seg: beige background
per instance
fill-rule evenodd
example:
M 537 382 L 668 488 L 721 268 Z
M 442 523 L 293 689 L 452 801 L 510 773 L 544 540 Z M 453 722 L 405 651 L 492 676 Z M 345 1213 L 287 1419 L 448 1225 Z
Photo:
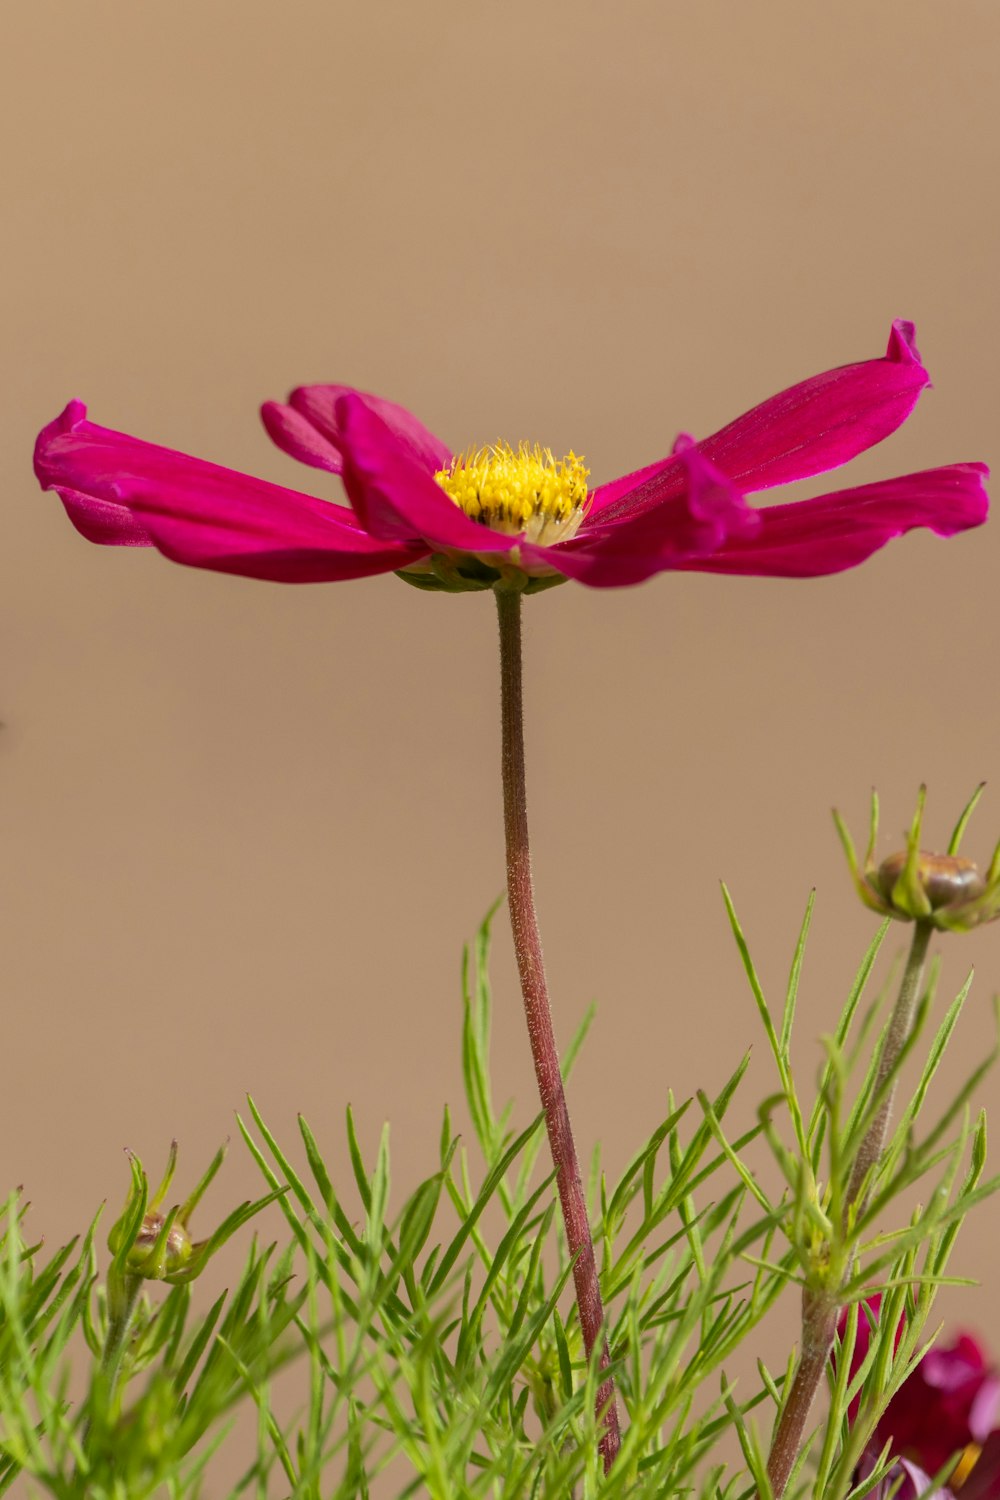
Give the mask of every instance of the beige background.
M 367 1144 L 391 1116 L 398 1190 L 433 1168 L 442 1103 L 459 1104 L 459 951 L 502 884 L 494 622 L 489 597 L 427 596 L 386 579 L 290 589 L 173 567 L 156 555 L 88 547 L 29 473 L 33 433 L 73 395 L 88 400 L 94 420 L 293 485 L 337 493 L 269 445 L 256 406 L 301 381 L 349 381 L 407 403 L 456 447 L 505 435 L 583 451 L 597 480 L 659 457 L 681 427 L 702 435 L 798 377 L 882 351 L 892 316 L 913 317 L 935 384 L 905 429 L 853 466 L 846 484 L 998 452 L 997 98 L 1000 15 L 994 0 L 570 4 L 268 4 L 258 0 L 33 0 L 4 11 L 3 543 L 3 938 L 5 1078 L 0 1104 L 0 1176 L 27 1185 L 37 1229 L 57 1241 L 125 1188 L 124 1144 L 156 1166 L 176 1134 L 186 1171 L 200 1169 L 250 1089 L 286 1140 L 301 1109 L 342 1168 L 342 1108 L 353 1100 Z M 595 997 L 600 1017 L 571 1092 L 583 1151 L 601 1134 L 613 1169 L 664 1112 L 666 1091 L 717 1086 L 752 1039 L 757 1046 L 742 1117 L 772 1081 L 716 888 L 728 879 L 770 987 L 778 995 L 809 886 L 819 891 L 796 1053 L 806 1081 L 873 924 L 850 893 L 827 809 L 837 802 L 861 833 L 871 784 L 882 790 L 890 850 L 923 777 L 931 784 L 929 831 L 939 843 L 978 778 L 999 780 L 996 585 L 1000 531 L 945 542 L 913 535 L 848 575 L 802 584 L 680 575 L 601 594 L 571 584 L 527 603 L 529 766 L 538 894 L 561 1036 Z M 951 994 L 973 960 L 980 969 L 949 1079 L 990 1045 L 989 995 L 1000 983 L 1000 927 L 941 945 Z M 496 1076 L 525 1118 L 535 1105 L 504 923 L 498 928 Z M 992 1282 L 944 1309 L 984 1328 L 998 1354 L 995 1208 L 967 1233 L 954 1267 Z M 211 1203 L 220 1209 L 257 1186 L 239 1147 Z M 971 832 L 969 850 L 986 856 L 1000 826 L 996 785 Z

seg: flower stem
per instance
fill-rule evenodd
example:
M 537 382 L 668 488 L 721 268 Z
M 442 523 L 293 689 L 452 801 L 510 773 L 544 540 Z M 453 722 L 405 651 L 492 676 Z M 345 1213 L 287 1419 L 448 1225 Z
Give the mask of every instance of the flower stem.
M 932 928 L 928 922 L 916 921 L 898 997 L 888 1027 L 873 1088 L 873 1097 L 881 1091 L 896 1064 L 909 1035 L 921 984 Z M 860 1197 L 865 1179 L 881 1155 L 886 1141 L 896 1089 L 895 1079 L 888 1090 L 859 1149 L 853 1165 L 845 1203 L 848 1210 L 854 1206 L 856 1218 L 863 1211 L 864 1203 Z
M 142 1276 L 126 1274 L 119 1289 L 112 1288 L 109 1277 L 108 1326 L 101 1362 L 101 1374 L 105 1382 L 106 1398 L 110 1406 L 115 1393 L 136 1305 L 142 1286 Z
M 121 1276 L 112 1268 L 108 1278 L 108 1325 L 97 1380 L 91 1398 L 99 1413 L 98 1430 L 106 1424 L 113 1410 L 122 1366 L 143 1281 L 141 1276 L 128 1274 Z M 90 1451 L 96 1413 L 93 1404 L 83 1432 L 83 1447 L 85 1454 Z
M 838 1293 L 808 1288 L 803 1288 L 801 1353 L 790 1391 L 773 1436 L 766 1470 L 774 1496 L 780 1499 L 799 1454 L 815 1394 L 825 1375 L 831 1355 L 841 1306 Z M 899 992 L 885 1037 L 872 1090 L 872 1097 L 878 1097 L 895 1066 L 910 1033 L 932 929 L 928 922 L 916 922 Z M 863 1210 L 867 1193 L 866 1180 L 882 1153 L 886 1142 L 896 1086 L 895 1080 L 886 1092 L 853 1162 L 845 1204 L 845 1216 L 853 1207 L 856 1220 Z
M 513 938 L 536 1076 L 557 1182 L 587 1359 L 599 1348 L 599 1368 L 606 1369 L 610 1362 L 594 1248 L 555 1039 L 533 893 L 527 818 L 523 718 L 520 590 L 497 588 L 501 665 L 502 771 L 508 898 Z M 605 1471 L 609 1471 L 620 1448 L 620 1430 L 613 1378 L 608 1375 L 597 1392 L 596 1407 L 604 1429 L 599 1443 Z
M 802 1327 L 801 1352 L 790 1392 L 773 1435 L 767 1466 L 767 1472 L 773 1494 L 780 1500 L 798 1456 L 815 1393 L 823 1378 L 830 1357 L 837 1325 L 838 1309 L 836 1301 L 803 1287 L 802 1300 Z

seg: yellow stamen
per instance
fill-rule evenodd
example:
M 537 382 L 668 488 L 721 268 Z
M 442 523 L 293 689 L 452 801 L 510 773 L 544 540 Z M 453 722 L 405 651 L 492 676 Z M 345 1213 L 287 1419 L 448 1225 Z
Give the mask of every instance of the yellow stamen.
M 524 535 L 531 542 L 544 545 L 569 538 L 577 531 L 586 511 L 588 470 L 573 451 L 557 461 L 550 450 L 522 443 L 515 452 L 508 443 L 501 443 L 461 454 L 434 477 L 457 506 L 473 519 L 495 530 L 509 534 Z
M 948 1482 L 948 1486 L 954 1491 L 959 1490 L 969 1476 L 982 1451 L 980 1446 L 971 1442 L 964 1450 L 960 1459 Z

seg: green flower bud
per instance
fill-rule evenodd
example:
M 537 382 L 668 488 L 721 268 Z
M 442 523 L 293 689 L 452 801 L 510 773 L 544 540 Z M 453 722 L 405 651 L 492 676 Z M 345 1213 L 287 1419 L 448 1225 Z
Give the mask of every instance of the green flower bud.
M 191 1259 L 193 1248 L 191 1238 L 185 1226 L 175 1219 L 170 1224 L 164 1214 L 154 1211 L 145 1213 L 134 1243 L 126 1256 L 126 1263 L 129 1269 L 145 1276 L 147 1267 L 152 1264 L 152 1258 L 159 1250 L 164 1270 L 154 1279 L 168 1279 L 169 1275 L 182 1269 Z
M 924 922 L 933 927 L 946 930 L 967 930 L 1000 917 L 1000 843 L 995 851 L 988 871 L 984 876 L 975 863 L 958 855 L 957 850 L 969 819 L 984 789 L 981 783 L 962 812 L 945 854 L 930 853 L 918 847 L 927 788 L 920 787 L 917 807 L 904 850 L 893 853 L 876 866 L 874 855 L 878 829 L 878 797 L 873 791 L 869 843 L 863 867 L 859 864 L 851 838 L 839 814 L 833 813 L 860 899 L 871 909 L 898 920 Z
M 109 1233 L 108 1246 L 115 1257 L 109 1282 L 123 1285 L 137 1278 L 174 1284 L 190 1282 L 201 1273 L 211 1256 L 242 1224 L 286 1190 L 282 1189 L 252 1203 L 244 1203 L 230 1213 L 208 1238 L 193 1243 L 188 1227 L 190 1217 L 222 1164 L 227 1148 L 223 1145 L 185 1202 L 165 1213 L 161 1210 L 173 1177 L 177 1158 L 177 1143 L 172 1142 L 164 1178 L 151 1198 L 148 1179 L 138 1159 L 129 1152 L 132 1182 L 124 1210 Z

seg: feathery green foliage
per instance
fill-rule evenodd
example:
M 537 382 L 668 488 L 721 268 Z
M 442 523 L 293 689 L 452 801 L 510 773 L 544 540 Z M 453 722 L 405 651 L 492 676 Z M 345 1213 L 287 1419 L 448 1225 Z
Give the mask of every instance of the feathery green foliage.
M 870 946 L 825 1049 L 814 1098 L 805 1096 L 791 1064 L 792 1033 L 812 903 L 805 914 L 781 1008 L 772 1012 L 727 892 L 729 919 L 775 1068 L 776 1086 L 749 1128 L 731 1132 L 727 1123 L 750 1056 L 744 1055 L 716 1096 L 664 1102 L 664 1117 L 614 1181 L 595 1169 L 590 1201 L 614 1370 L 625 1416 L 621 1456 L 606 1477 L 598 1460 L 594 1399 L 599 1373 L 585 1361 L 552 1177 L 539 1168 L 542 1118 L 515 1128 L 511 1105 L 496 1110 L 490 1067 L 489 913 L 463 966 L 462 1072 L 472 1135 L 463 1140 L 445 1109 L 434 1168 L 400 1203 L 392 1195 L 388 1130 L 370 1152 L 346 1111 L 349 1182 L 335 1185 L 324 1147 L 303 1118 L 294 1148 L 282 1145 L 252 1100 L 239 1130 L 264 1179 L 265 1197 L 234 1212 L 204 1243 L 216 1246 L 273 1198 L 285 1228 L 281 1243 L 249 1245 L 236 1285 L 201 1304 L 178 1261 L 173 1286 L 134 1285 L 123 1337 L 111 1360 L 119 1279 L 165 1275 L 169 1227 L 186 1219 L 206 1182 L 135 1244 L 149 1210 L 148 1183 L 138 1162 L 110 1264 L 102 1272 L 95 1227 L 50 1258 L 28 1242 L 17 1197 L 7 1203 L 0 1249 L 0 1490 L 93 1500 L 219 1495 L 336 1500 L 382 1495 L 519 1500 L 694 1494 L 712 1500 L 767 1496 L 766 1437 L 788 1389 L 788 1373 L 748 1362 L 755 1330 L 784 1292 L 835 1283 L 850 1311 L 828 1394 L 789 1490 L 837 1500 L 870 1491 L 886 1464 L 858 1489 L 852 1473 L 879 1414 L 926 1347 L 928 1315 L 964 1214 L 999 1185 L 984 1179 L 985 1123 L 968 1109 L 984 1068 L 977 1068 L 929 1126 L 924 1121 L 930 1086 L 969 990 L 966 983 L 927 1045 L 932 994 L 923 996 L 907 1055 L 925 1059 L 856 1217 L 843 1208 L 852 1158 L 881 1100 L 872 1088 L 879 1001 L 857 1022 L 887 923 Z M 883 1313 L 860 1371 L 852 1377 L 850 1356 L 867 1294 L 884 1291 Z M 231 1430 L 239 1406 L 255 1413 L 256 1452 L 238 1452 L 248 1425 Z M 565 1056 L 570 1067 L 592 1018 L 588 1015 Z M 852 1426 L 847 1407 L 860 1393 L 862 1406 Z M 154 1203 L 165 1201 L 174 1159 Z M 740 1380 L 726 1373 L 740 1356 Z

